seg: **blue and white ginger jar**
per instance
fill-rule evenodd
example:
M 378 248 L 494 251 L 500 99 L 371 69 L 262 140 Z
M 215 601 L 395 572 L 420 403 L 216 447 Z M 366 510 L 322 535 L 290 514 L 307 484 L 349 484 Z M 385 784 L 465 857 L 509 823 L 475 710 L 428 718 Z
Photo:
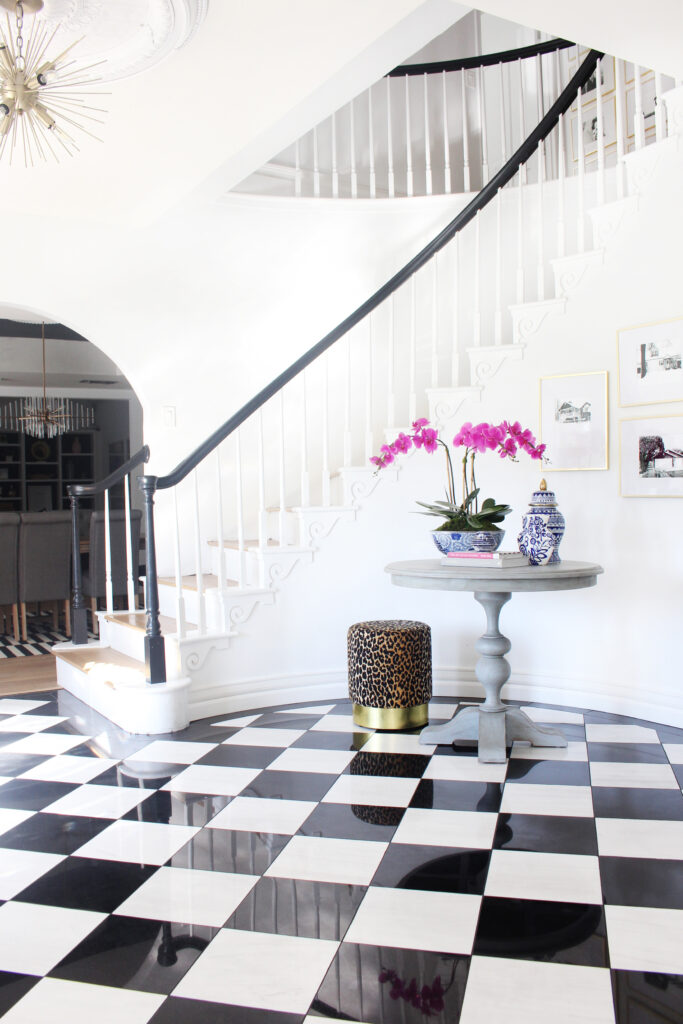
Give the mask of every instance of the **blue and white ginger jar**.
M 542 479 L 539 490 L 533 492 L 528 512 L 524 515 L 522 530 L 518 537 L 519 550 L 530 557 L 531 564 L 554 564 L 560 562 L 559 545 L 564 535 L 566 523 L 563 515 L 558 508 L 554 492 L 547 490 L 546 482 Z M 545 557 L 549 542 L 545 535 L 546 531 L 553 540 L 553 548 L 549 558 Z

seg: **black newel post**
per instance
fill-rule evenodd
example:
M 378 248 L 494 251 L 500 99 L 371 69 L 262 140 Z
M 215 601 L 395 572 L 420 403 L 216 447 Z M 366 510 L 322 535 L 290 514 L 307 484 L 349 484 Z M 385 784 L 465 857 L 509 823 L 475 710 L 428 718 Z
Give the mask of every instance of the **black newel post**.
M 82 575 L 80 553 L 79 506 L 78 496 L 70 494 L 70 500 L 72 515 L 72 543 L 73 577 L 72 626 L 72 643 L 76 645 L 83 645 L 88 643 L 87 620 L 87 610 L 84 602 L 82 590 Z
M 165 652 L 164 639 L 161 633 L 159 617 L 159 602 L 154 527 L 154 495 L 156 488 L 157 476 L 142 476 L 139 482 L 144 495 L 146 535 L 146 619 L 145 656 L 147 681 L 151 683 L 166 683 Z

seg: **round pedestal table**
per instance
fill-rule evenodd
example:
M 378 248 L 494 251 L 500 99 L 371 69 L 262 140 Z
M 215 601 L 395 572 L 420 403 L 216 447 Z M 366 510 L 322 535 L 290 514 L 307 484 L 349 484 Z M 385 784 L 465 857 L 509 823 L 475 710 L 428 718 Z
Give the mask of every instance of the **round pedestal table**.
M 566 561 L 547 566 L 520 566 L 505 568 L 442 565 L 439 559 L 395 562 L 385 566 L 393 583 L 399 586 L 436 590 L 471 592 L 486 613 L 487 627 L 475 646 L 480 655 L 476 665 L 476 675 L 485 692 L 483 704 L 461 708 L 450 721 L 442 725 L 425 727 L 420 735 L 420 744 L 450 744 L 457 740 L 477 740 L 479 761 L 490 763 L 506 762 L 506 748 L 516 740 L 528 741 L 534 746 L 564 747 L 568 742 L 560 732 L 537 724 L 519 708 L 504 704 L 500 698 L 501 689 L 510 676 L 510 666 L 504 656 L 511 650 L 511 643 L 499 630 L 499 612 L 515 592 L 538 592 L 583 589 L 594 586 L 604 568 L 594 563 Z

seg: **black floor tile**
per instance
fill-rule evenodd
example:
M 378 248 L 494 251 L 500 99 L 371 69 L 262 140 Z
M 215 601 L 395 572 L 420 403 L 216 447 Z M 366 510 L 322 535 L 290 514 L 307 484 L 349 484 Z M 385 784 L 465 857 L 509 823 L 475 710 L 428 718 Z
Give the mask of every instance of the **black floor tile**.
M 661 973 L 618 970 L 612 970 L 612 983 L 614 998 L 615 1024 L 677 1024 L 683 1020 L 683 975 L 674 975 Z
M 13 732 L 0 732 L 0 756 L 1 756 L 5 747 L 27 737 L 31 733 L 15 731 Z
M 679 790 L 617 787 L 594 787 L 592 792 L 595 817 L 639 818 L 653 820 L 683 820 L 683 796 Z
M 166 824 L 185 824 L 196 827 L 203 827 L 221 810 L 231 801 L 233 797 L 196 794 L 181 794 L 174 792 L 157 790 L 140 804 L 122 816 L 123 820 L 154 822 Z
M 275 748 L 256 747 L 235 744 L 225 745 L 221 744 L 198 760 L 195 764 L 227 767 L 266 768 L 282 753 L 281 749 Z
M 329 803 L 318 805 L 298 830 L 301 835 L 333 838 L 390 841 L 393 836 L 405 813 L 404 808 L 347 805 Z
M 289 841 L 291 836 L 220 829 L 203 829 L 168 861 L 170 866 L 188 868 L 260 875 L 268 868 Z
M 370 739 L 371 733 L 355 733 L 327 732 L 320 730 L 315 730 L 306 733 L 291 744 L 292 748 L 320 749 L 349 750 L 360 750 L 366 742 Z
M 431 1017 L 454 1024 L 460 1019 L 469 965 L 470 957 L 410 950 L 342 943 L 311 1006 L 311 1013 L 340 1020 L 364 1022 L 368 1024 L 422 1024 Z
M 170 995 L 150 1020 L 148 1024 L 302 1024 L 304 1019 L 303 1015 L 283 1013 L 267 1010 L 188 999 Z
M 490 850 L 459 849 L 408 844 L 392 844 L 386 852 L 372 880 L 372 886 L 455 893 L 483 894 L 490 860 Z
M 41 764 L 50 759 L 50 756 L 43 755 L 23 754 L 17 754 L 0 751 L 0 776 L 18 776 Z
M 366 886 L 327 883 L 268 877 L 260 880 L 227 922 L 225 926 L 237 929 L 341 941 L 347 930 L 366 891 Z
M 78 857 L 68 857 L 22 891 L 16 898 L 20 902 L 25 902 L 105 913 L 112 913 L 144 882 L 158 869 L 131 863 Z
M 4 1016 L 40 979 L 39 977 L 3 971 L 0 971 L 0 1016 Z
M 339 776 L 319 773 L 312 773 L 263 770 L 242 792 L 242 796 L 295 800 L 318 801 L 325 795 Z
M 413 808 L 472 811 L 486 811 L 496 813 L 499 809 L 502 797 L 502 785 L 497 783 L 471 782 L 457 782 L 441 780 L 422 779 L 418 785 L 409 806 Z
M 600 869 L 604 903 L 637 907 L 670 908 L 683 910 L 683 901 L 682 868 L 680 860 L 610 857 L 600 856 Z
M 14 778 L 11 782 L 7 782 L 2 788 L 3 792 L 0 799 L 2 807 L 9 808 L 38 811 L 56 801 L 79 787 L 78 785 L 63 783 Z
M 421 778 L 431 758 L 425 755 L 359 751 L 347 767 L 344 774 L 371 776 L 376 776 L 410 778 Z
M 552 785 L 575 785 L 590 786 L 590 772 L 588 763 L 580 762 L 541 760 L 537 760 L 522 758 L 510 758 L 508 765 L 506 781 L 535 784 Z
M 590 762 L 655 763 L 669 763 L 661 744 L 643 743 L 602 743 L 588 742 L 587 747 Z
M 597 905 L 515 899 L 485 896 L 482 901 L 473 950 L 473 954 L 598 967 L 608 967 L 607 943 L 603 908 Z
M 70 855 L 111 824 L 111 820 L 105 819 L 44 813 L 35 814 L 11 830 L 0 835 L 0 847 L 36 852 L 40 852 Z
M 592 818 L 515 814 L 499 814 L 493 847 L 497 849 L 537 852 L 597 855 L 597 841 L 595 823 Z
M 674 765 L 672 767 L 679 786 L 683 787 L 683 765 Z
M 121 786 L 148 789 L 159 789 L 187 767 L 186 765 L 159 765 L 157 771 L 156 767 L 144 769 L 141 764 L 136 768 L 135 763 L 127 764 L 122 763 L 109 769 L 96 777 L 94 781 L 97 785 Z

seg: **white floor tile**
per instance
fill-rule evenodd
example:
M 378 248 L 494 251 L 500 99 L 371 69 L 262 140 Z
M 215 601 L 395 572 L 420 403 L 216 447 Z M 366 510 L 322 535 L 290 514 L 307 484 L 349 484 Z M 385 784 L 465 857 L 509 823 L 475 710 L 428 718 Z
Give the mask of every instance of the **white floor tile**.
M 595 904 L 602 904 L 602 895 L 598 857 L 584 855 L 544 853 L 506 850 L 493 850 L 486 883 L 485 895 L 512 898 Z
M 208 827 L 244 831 L 289 835 L 294 834 L 317 806 L 317 802 L 283 799 L 237 797 L 211 820 Z
M 356 754 L 356 751 L 333 750 L 302 748 L 286 748 L 268 767 L 268 770 L 309 772 L 338 775 L 342 773 Z
M 60 1019 L 72 1024 L 120 1024 L 124 1021 L 128 1024 L 147 1024 L 165 999 L 165 995 L 50 978 L 43 978 L 16 1004 L 2 1017 L 6 1024 L 35 1024 L 56 1019 L 56 1007 Z
M 0 776 L 0 786 L 5 784 L 8 782 L 13 781 L 14 777 L 15 776 Z
M 683 975 L 683 910 L 607 905 L 605 909 L 611 967 L 617 969 Z
M 238 718 L 228 719 L 213 723 L 211 724 L 217 727 L 228 727 L 241 728 L 248 725 L 257 720 L 261 715 L 259 714 L 254 715 L 242 716 Z
M 521 710 L 527 714 L 532 720 L 540 724 L 584 724 L 584 714 L 570 711 L 529 706 L 522 706 Z
M 597 818 L 596 823 L 599 854 L 603 856 L 629 857 L 638 858 L 683 860 L 683 821 L 665 820 L 650 820 L 607 818 Z
M 385 842 L 315 837 L 294 836 L 264 874 L 268 876 L 360 885 L 369 885 L 388 846 Z
M 671 764 L 678 765 L 683 765 L 683 743 L 679 744 L 669 743 L 664 743 L 663 746 L 666 754 Z
M 10 808 L 4 808 L 0 807 L 0 834 L 1 836 L 32 816 L 36 812 Z
M 479 912 L 481 897 L 476 895 L 378 887 L 369 887 L 345 936 L 345 941 L 381 946 L 426 950 L 445 953 L 464 954 L 471 953 Z
M 672 769 L 669 765 L 665 764 L 630 762 L 591 762 L 590 769 L 592 786 L 597 787 L 654 788 L 661 789 L 678 789 L 679 785 Z
M 335 705 L 326 705 L 322 706 L 315 706 L 299 708 L 281 709 L 275 713 L 286 715 L 294 715 L 298 714 L 303 715 L 324 715 L 332 711 Z
M 289 729 L 248 727 L 223 741 L 224 745 L 239 745 L 283 748 L 288 747 L 303 735 L 306 730 L 297 730 Z
M 502 813 L 534 814 L 577 817 L 593 817 L 593 810 L 591 788 L 587 786 L 553 785 L 508 782 L 505 785 L 500 809 Z
M 490 849 L 492 845 L 498 814 L 486 812 L 460 811 L 408 808 L 393 837 L 394 843 L 446 846 L 461 848 Z
M 178 741 L 155 740 L 125 759 L 129 762 L 154 762 L 170 764 L 192 764 L 208 753 L 218 745 L 217 743 L 206 743 Z
M 588 762 L 587 747 L 585 741 L 568 741 L 567 747 L 561 748 L 531 746 L 527 743 L 516 741 L 512 745 L 511 757 L 535 760 L 546 760 L 576 762 Z
M 225 929 L 218 934 L 176 987 L 173 995 L 222 1003 L 292 1013 L 306 1013 L 337 951 L 338 943 L 326 940 Z
M 238 794 L 260 774 L 261 769 L 228 767 L 205 765 L 190 765 L 162 787 L 165 790 L 180 792 L 230 796 Z
M 431 755 L 437 748 L 433 745 L 420 744 L 420 735 L 395 732 L 378 732 L 373 734 L 363 746 L 363 752 L 407 754 L 416 754 L 426 756 Z
M 615 724 L 588 724 L 586 726 L 586 738 L 588 742 L 605 743 L 654 743 L 659 744 L 659 736 L 654 729 L 637 725 Z
M 221 927 L 252 889 L 258 880 L 258 876 L 225 872 L 168 867 L 162 867 L 116 909 L 115 914 L 202 926 Z
M 7 715 L 12 715 L 29 713 L 38 708 L 46 705 L 49 701 L 32 700 L 28 700 L 13 698 L 2 698 L 0 701 L 0 714 Z
M 353 732 L 362 733 L 372 733 L 373 730 L 359 725 L 354 722 L 351 715 L 343 715 L 331 714 L 322 718 L 317 722 L 311 726 L 310 731 L 317 731 L 351 733 Z
M 107 914 L 43 905 L 11 901 L 0 906 L 0 971 L 6 971 L 36 975 L 45 975 L 96 927 L 106 918 Z
M 43 809 L 46 813 L 117 819 L 150 797 L 154 791 L 131 787 L 106 786 L 93 784 L 84 784 Z
M 436 779 L 452 781 L 491 782 L 497 782 L 502 783 L 505 779 L 507 764 L 489 764 L 480 762 L 476 756 L 443 755 L 435 754 L 428 765 L 423 776 L 427 779 Z
M 62 754 L 49 759 L 22 774 L 20 778 L 69 783 L 87 783 L 119 763 L 116 759 L 96 757 L 82 757 L 66 754 Z
M 92 858 L 153 865 L 162 865 L 183 846 L 192 839 L 199 829 L 195 827 L 122 820 L 115 822 L 77 850 L 75 855 Z
M 7 900 L 11 899 L 65 858 L 55 854 L 0 848 L 0 900 Z
M 341 775 L 323 798 L 321 802 L 390 807 L 407 807 L 410 802 L 419 782 L 419 778 L 408 778 L 358 775 Z
M 429 703 L 429 721 L 440 722 L 444 720 L 450 720 L 456 713 L 460 705 L 456 703 Z
M 26 736 L 3 747 L 3 753 L 50 755 L 57 755 L 62 754 L 85 742 L 91 738 L 90 736 L 69 734 L 51 733 L 38 733 Z
M 0 732 L 8 732 L 39 733 L 51 727 L 59 725 L 68 720 L 66 717 L 56 716 L 46 716 L 26 714 L 22 714 L 0 721 Z
M 471 961 L 460 1024 L 489 1024 L 501 1020 L 508 1024 L 611 1024 L 615 1023 L 610 973 L 608 969 L 502 958 L 474 956 Z

